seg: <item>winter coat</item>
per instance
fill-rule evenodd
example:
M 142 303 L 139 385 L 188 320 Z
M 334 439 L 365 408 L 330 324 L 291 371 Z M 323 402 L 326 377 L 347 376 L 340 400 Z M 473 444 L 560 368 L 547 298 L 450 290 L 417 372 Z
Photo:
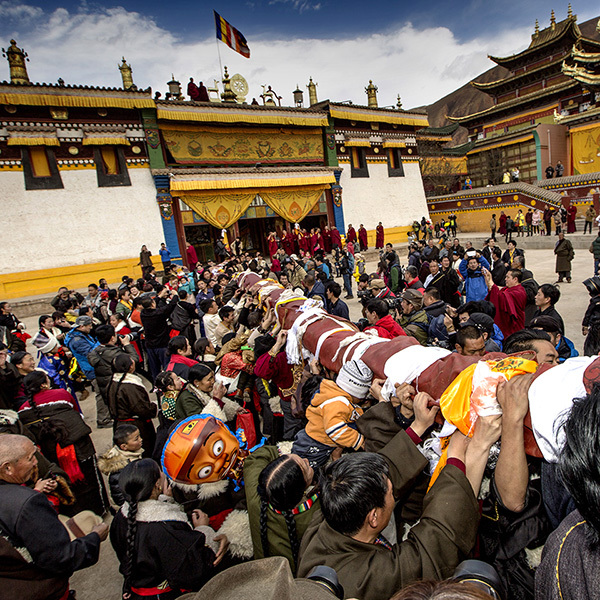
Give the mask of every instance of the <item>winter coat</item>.
M 316 514 L 302 539 L 298 577 L 305 577 L 316 565 L 327 565 L 335 570 L 347 597 L 356 597 L 362 600 L 377 600 L 390 597 L 399 589 L 419 579 L 443 579 L 451 576 L 455 568 L 471 551 L 475 544 L 478 519 L 478 506 L 470 484 L 460 468 L 451 464 L 446 466 L 423 500 L 423 508 L 420 522 L 411 529 L 405 540 L 389 549 L 383 545 L 364 543 L 336 531 L 325 522 L 322 515 Z M 399 431 L 386 446 L 379 451 L 390 466 L 389 476 L 392 483 L 394 496 L 406 503 L 427 462 L 405 431 Z
M 118 506 L 122 506 L 125 501 L 125 497 L 119 485 L 119 476 L 124 467 L 131 462 L 138 460 L 142 457 L 143 449 L 135 452 L 127 451 L 123 450 L 115 445 L 103 455 L 98 458 L 98 467 L 101 472 L 108 477 L 111 497 L 114 503 Z
M 144 308 L 140 313 L 141 319 L 144 329 L 146 344 L 147 348 L 166 348 L 168 345 L 170 328 L 167 321 L 177 305 L 179 298 L 176 296 L 168 303 L 161 299 L 156 299 L 157 305 L 155 309 Z
M 407 335 L 400 325 L 394 320 L 392 316 L 388 314 L 380 319 L 372 326 L 365 328 L 365 331 L 373 330 L 376 331 L 381 338 L 390 339 L 403 335 Z
M 99 345 L 92 350 L 88 356 L 88 360 L 94 371 L 100 392 L 105 401 L 107 400 L 107 390 L 113 376 L 112 363 L 117 356 L 124 354 L 128 355 L 138 364 L 139 358 L 132 344 L 122 345 Z
M 571 272 L 571 262 L 575 255 L 571 241 L 567 239 L 563 239 L 557 243 L 554 250 L 554 254 L 556 255 L 556 265 L 555 270 L 557 273 L 562 272 Z
M 400 320 L 400 326 L 405 330 L 406 335 L 414 337 L 422 345 L 426 345 L 429 329 L 429 321 L 426 313 L 424 309 L 412 312 L 410 315 L 403 315 Z
M 170 498 L 161 495 L 158 500 L 147 500 L 139 503 L 136 517 L 137 525 L 131 583 L 134 588 L 153 588 L 167 586 L 178 591 L 196 591 L 216 572 L 213 564 L 218 544 L 214 542 L 215 533 L 209 526 L 202 526 L 194 530 L 190 524 L 183 509 Z M 127 538 L 127 515 L 129 511 L 129 504 L 125 503 L 112 521 L 110 532 L 110 541 L 121 564 L 120 570 L 123 574 L 123 565 L 128 547 Z
M 68 580 L 74 571 L 94 565 L 98 560 L 100 548 L 100 538 L 97 533 L 91 533 L 83 537 L 70 540 L 67 530 L 59 520 L 56 511 L 44 495 L 27 487 L 0 481 L 0 520 L 2 524 L 3 534 L 0 540 L 0 578 L 3 584 L 2 596 L 3 600 L 58 600 L 63 597 L 68 588 Z M 31 557 L 32 563 L 22 557 L 24 552 Z M 17 552 L 15 548 L 20 548 L 22 552 Z
M 225 422 L 230 421 L 234 419 L 240 407 L 237 403 L 225 397 L 221 400 L 214 398 L 209 394 L 201 391 L 190 383 L 188 383 L 178 396 L 176 404 L 176 417 L 179 419 L 199 414 L 210 414 L 219 418 Z
M 308 421 L 305 427 L 306 434 L 312 439 L 327 446 L 351 448 L 356 450 L 363 445 L 364 438 L 358 431 L 350 426 L 352 422 L 356 421 L 363 413 L 363 409 L 354 404 L 352 396 L 343 390 L 331 380 L 323 379 L 320 384 L 319 390 L 315 393 L 306 411 L 306 417 Z
M 596 260 L 600 260 L 600 235 L 596 237 L 596 238 L 592 243 L 590 247 L 590 249 L 593 254 L 594 259 Z
M 490 266 L 487 260 L 482 255 L 479 259 L 479 267 L 474 271 L 467 268 L 467 259 L 462 259 L 458 270 L 464 279 L 465 287 L 466 302 L 484 300 L 488 292 L 488 288 L 482 273 L 482 266 L 489 270 Z
M 280 456 L 278 448 L 274 446 L 264 446 L 253 452 L 244 462 L 244 472 L 245 492 L 255 559 L 260 559 L 265 557 L 262 544 L 260 519 L 261 509 L 261 500 L 257 490 L 259 476 L 263 469 Z M 287 525 L 284 516 L 269 508 L 267 512 L 267 524 L 268 556 L 284 556 L 289 562 L 293 573 L 296 569 L 293 559 Z M 308 507 L 302 512 L 298 512 L 293 515 L 298 541 L 300 542 L 313 517 L 320 513 L 320 500 L 318 496 L 310 493 L 315 490 L 311 486 L 303 501 L 299 506 Z
M 101 344 L 92 336 L 77 329 L 71 329 L 67 334 L 65 338 L 65 344 L 71 351 L 88 380 L 93 381 L 95 378 L 95 373 L 93 368 L 88 361 L 88 354 L 95 348 Z

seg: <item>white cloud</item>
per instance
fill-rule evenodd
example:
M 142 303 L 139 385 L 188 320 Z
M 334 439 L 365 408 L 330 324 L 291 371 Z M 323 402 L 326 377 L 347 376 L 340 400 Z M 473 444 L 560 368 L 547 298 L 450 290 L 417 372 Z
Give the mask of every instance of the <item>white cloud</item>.
M 0 4 L 0 16 L 9 19 L 27 19 L 41 16 L 44 13 L 42 8 L 29 5 L 15 5 L 14 3 L 7 1 L 2 1 Z
M 321 7 L 321 2 L 312 2 L 309 0 L 270 0 L 269 4 L 273 5 L 278 3 L 290 5 L 293 9 L 298 11 L 300 13 L 304 12 L 308 10 L 313 10 L 318 11 Z
M 529 42 L 530 28 L 517 28 L 499 33 L 497 37 L 459 42 L 448 28 L 441 27 L 418 30 L 408 22 L 384 32 L 351 39 L 248 39 L 252 55 L 250 60 L 243 58 L 219 42 L 223 65 L 228 65 L 230 74 L 240 72 L 250 84 L 249 100 L 262 94 L 262 84 L 269 84 L 290 104 L 297 83 L 304 90 L 309 76 L 318 84 L 319 99 L 350 100 L 357 104 L 366 104 L 365 88 L 370 78 L 379 87 L 379 106 L 395 104 L 397 94 L 401 95 L 404 107 L 417 106 L 433 102 L 492 66 L 487 54 L 505 55 L 522 49 Z M 27 5 L 10 6 L 2 1 L 0 11 L 12 10 L 29 18 L 0 23 L 0 36 L 7 40 L 13 35 L 30 56 L 28 67 L 32 82 L 54 82 L 61 76 L 66 83 L 108 86 L 119 86 L 121 82 L 118 67 L 122 55 L 133 66 L 135 84 L 165 92 L 172 73 L 181 81 L 184 89 L 190 76 L 211 85 L 220 70 L 213 36 L 194 43 L 185 42 L 146 16 L 120 8 L 103 9 L 82 7 L 75 13 L 62 8 L 42 14 Z M 291 0 L 300 6 L 304 0 Z M 5 62 L 4 73 L 8 74 L 8 66 Z

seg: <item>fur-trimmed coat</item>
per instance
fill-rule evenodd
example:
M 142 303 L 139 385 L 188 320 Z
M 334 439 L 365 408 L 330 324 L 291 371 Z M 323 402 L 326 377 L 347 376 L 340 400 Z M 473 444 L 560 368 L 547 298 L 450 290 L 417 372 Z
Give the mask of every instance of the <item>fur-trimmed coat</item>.
M 138 588 L 149 588 L 160 587 L 166 584 L 176 590 L 196 591 L 217 572 L 213 565 L 219 544 L 214 542 L 215 532 L 209 527 L 201 527 L 193 529 L 183 509 L 169 497 L 160 496 L 158 500 L 148 500 L 139 503 L 136 517 L 137 525 L 131 581 L 132 586 Z M 127 550 L 127 538 L 129 505 L 125 503 L 112 521 L 110 532 L 110 540 L 121 564 L 120 569 L 123 573 L 123 563 Z
M 125 498 L 119 486 L 119 476 L 124 467 L 131 462 L 142 458 L 143 448 L 136 452 L 124 451 L 115 445 L 103 455 L 98 458 L 98 467 L 101 472 L 108 477 L 111 497 L 114 503 L 118 506 L 122 506 L 125 502 Z

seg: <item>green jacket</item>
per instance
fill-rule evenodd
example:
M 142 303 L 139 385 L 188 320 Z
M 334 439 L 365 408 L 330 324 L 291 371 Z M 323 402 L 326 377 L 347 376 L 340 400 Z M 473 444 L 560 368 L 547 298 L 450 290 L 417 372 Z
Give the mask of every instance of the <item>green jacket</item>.
M 429 322 L 425 310 L 421 309 L 412 313 L 409 315 L 403 315 L 399 322 L 401 326 L 408 336 L 414 337 L 422 345 L 427 345 Z
M 389 550 L 381 545 L 363 543 L 333 530 L 320 515 L 316 515 L 302 539 L 298 577 L 305 577 L 316 565 L 327 565 L 335 570 L 347 597 L 363 600 L 378 600 L 391 597 L 396 591 L 420 579 L 442 580 L 451 576 L 456 566 L 467 557 L 475 545 L 478 520 L 478 504 L 466 476 L 455 465 L 447 465 L 424 498 L 420 521 L 410 531 L 406 539 Z M 409 496 L 427 462 L 405 431 L 400 431 L 379 453 L 385 457 L 390 467 L 390 477 L 395 498 L 404 500 Z
M 593 253 L 594 259 L 599 260 L 600 258 L 600 234 L 592 243 L 590 249 Z
M 244 462 L 244 476 L 246 500 L 255 559 L 265 558 L 262 545 L 260 523 L 261 502 L 257 491 L 258 481 L 261 472 L 267 465 L 280 456 L 277 446 L 263 446 L 252 453 Z M 289 562 L 293 573 L 295 569 L 287 527 L 284 517 L 276 513 L 269 508 L 267 515 L 267 534 L 269 542 L 269 556 L 284 556 Z M 318 498 L 312 505 L 310 509 L 294 516 L 298 539 L 301 540 L 314 515 L 320 514 L 320 502 Z

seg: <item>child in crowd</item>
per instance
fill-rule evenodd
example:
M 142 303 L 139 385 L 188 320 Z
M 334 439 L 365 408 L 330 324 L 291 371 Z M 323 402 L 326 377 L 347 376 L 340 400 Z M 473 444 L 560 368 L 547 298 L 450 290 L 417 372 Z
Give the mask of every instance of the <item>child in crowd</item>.
M 113 437 L 113 447 L 98 459 L 98 467 L 100 471 L 108 477 L 111 497 L 114 504 L 118 506 L 122 506 L 125 500 L 118 483 L 120 474 L 124 467 L 131 462 L 141 459 L 143 453 L 142 440 L 139 429 L 135 425 L 127 424 L 121 424 L 115 429 Z
M 324 378 L 306 407 L 306 417 L 308 422 L 304 430 L 298 432 L 291 452 L 309 460 L 313 468 L 323 466 L 336 448 L 350 448 L 356 450 L 363 446 L 364 438 L 354 426 L 354 422 L 363 414 L 363 410 L 357 403 L 368 396 L 373 374 L 371 370 L 360 360 L 352 360 L 342 365 L 335 382 Z

